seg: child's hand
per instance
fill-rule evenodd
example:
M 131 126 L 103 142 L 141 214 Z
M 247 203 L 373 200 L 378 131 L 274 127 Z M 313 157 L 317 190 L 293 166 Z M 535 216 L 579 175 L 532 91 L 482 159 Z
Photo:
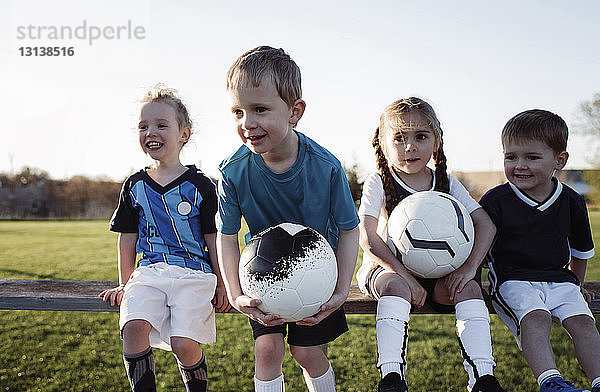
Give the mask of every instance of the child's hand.
M 277 315 L 270 314 L 266 314 L 257 308 L 261 302 L 259 299 L 252 298 L 246 295 L 241 295 L 234 299 L 234 304 L 232 304 L 237 310 L 246 315 L 253 320 L 262 324 L 266 326 L 271 326 L 280 325 L 286 322 Z
M 409 287 L 411 294 L 411 303 L 418 308 L 422 307 L 424 304 L 427 296 L 427 292 L 413 276 L 407 273 L 407 276 L 403 276 Z
M 312 316 L 305 318 L 295 323 L 298 325 L 311 326 L 317 324 L 320 322 L 341 306 L 342 306 L 348 296 L 340 293 L 336 293 L 334 292 L 331 298 L 321 306 L 318 313 Z
M 227 294 L 225 286 L 217 286 L 215 292 L 214 296 L 211 302 L 215 307 L 218 312 L 228 312 L 232 307 L 228 300 Z
M 587 290 L 582 286 L 580 286 L 580 290 L 585 300 L 588 304 L 589 305 L 591 305 L 591 301 L 595 299 L 595 293 Z
M 117 287 L 105 290 L 101 292 L 98 296 L 101 297 L 104 302 L 110 302 L 110 306 L 120 305 L 121 303 L 124 292 L 124 286 L 126 286 L 122 284 Z
M 461 292 L 462 290 L 468 282 L 474 279 L 478 268 L 473 268 L 469 265 L 465 263 L 460 267 L 442 279 L 444 284 L 448 290 L 449 294 L 449 299 L 453 301 L 456 294 Z

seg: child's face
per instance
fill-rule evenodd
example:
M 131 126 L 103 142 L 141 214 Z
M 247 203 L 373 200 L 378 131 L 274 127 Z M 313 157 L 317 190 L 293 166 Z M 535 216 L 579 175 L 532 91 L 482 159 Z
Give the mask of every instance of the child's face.
M 189 140 L 190 134 L 189 128 L 185 127 L 180 130 L 175 109 L 166 103 L 158 102 L 151 102 L 144 105 L 140 114 L 140 120 L 138 125 L 140 146 L 145 153 L 149 155 L 152 159 L 160 161 L 171 161 L 175 159 L 179 160 L 179 153 L 184 144 Z
M 554 152 L 546 143 L 536 140 L 530 140 L 517 143 L 506 141 L 503 142 L 504 152 L 504 168 L 507 179 L 514 185 L 538 201 L 542 201 L 552 192 L 554 185 L 551 181 L 555 171 L 563 168 L 566 163 L 569 154 L 565 151 L 558 153 Z
M 386 129 L 384 137 L 384 152 L 389 164 L 398 170 L 407 174 L 415 174 L 420 173 L 426 170 L 426 165 L 431 158 L 437 143 L 436 143 L 434 130 L 425 118 L 419 112 L 410 112 L 402 115 L 402 120 L 407 124 L 400 129 Z
M 241 85 L 237 88 L 229 91 L 231 103 L 231 111 L 234 117 L 238 134 L 243 142 L 253 153 L 261 154 L 284 154 L 295 141 L 293 127 L 298 122 L 304 111 L 304 101 L 298 100 L 291 109 L 280 97 L 273 82 L 267 78 L 257 87 Z

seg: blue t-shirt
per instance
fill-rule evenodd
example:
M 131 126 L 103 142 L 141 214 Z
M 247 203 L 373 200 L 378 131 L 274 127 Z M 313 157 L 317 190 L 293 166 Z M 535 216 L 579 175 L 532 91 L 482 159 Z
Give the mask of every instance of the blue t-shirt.
M 158 184 L 143 170 L 132 175 L 124 182 L 117 207 L 110 222 L 110 230 L 115 232 L 138 233 L 138 240 L 136 244 L 136 252 L 143 255 L 138 265 L 145 266 L 154 263 L 161 262 L 207 272 L 212 272 L 208 250 L 203 234 L 216 233 L 215 218 L 217 204 L 214 183 L 192 164 L 186 172 L 165 186 Z
M 299 141 L 298 157 L 292 167 L 282 173 L 275 173 L 265 163 L 260 154 L 254 154 L 246 146 L 242 146 L 219 166 L 220 176 L 218 186 L 219 213 L 217 217 L 217 229 L 224 234 L 236 234 L 240 229 L 240 222 L 243 215 L 252 236 L 267 228 L 283 222 L 297 223 L 313 228 L 326 237 L 333 249 L 337 249 L 338 230 L 350 230 L 355 228 L 359 222 L 347 179 L 340 162 L 328 151 L 298 131 Z

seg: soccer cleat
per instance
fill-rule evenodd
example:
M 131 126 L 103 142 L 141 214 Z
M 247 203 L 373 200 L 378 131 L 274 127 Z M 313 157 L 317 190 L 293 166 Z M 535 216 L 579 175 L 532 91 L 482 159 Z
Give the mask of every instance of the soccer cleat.
M 500 385 L 497 379 L 492 375 L 485 375 L 479 378 L 478 378 L 476 382 L 470 392 L 506 392 Z
M 386 375 L 379 383 L 377 392 L 407 392 L 408 388 L 406 383 L 397 372 L 391 372 Z
M 540 392 L 591 392 L 586 389 L 579 389 L 575 387 L 572 383 L 564 379 L 560 376 L 553 376 L 548 379 L 541 384 L 540 388 Z

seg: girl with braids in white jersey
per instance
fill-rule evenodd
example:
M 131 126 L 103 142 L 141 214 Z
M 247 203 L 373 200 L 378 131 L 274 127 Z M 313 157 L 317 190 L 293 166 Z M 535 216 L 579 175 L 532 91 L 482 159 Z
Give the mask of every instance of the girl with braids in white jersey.
M 493 375 L 494 366 L 488 313 L 479 284 L 473 279 L 493 240 L 496 230 L 488 215 L 469 194 L 462 184 L 446 173 L 446 158 L 443 151 L 442 130 L 433 108 L 422 99 L 412 97 L 396 101 L 384 109 L 373 140 L 378 171 L 365 179 L 359 212 L 360 218 L 360 244 L 364 251 L 363 262 L 357 276 L 362 291 L 378 300 L 376 331 L 378 350 L 378 366 L 382 377 L 377 391 L 409 391 L 405 378 L 407 334 L 411 306 L 422 307 L 426 301 L 439 310 L 449 306 L 455 308 L 457 333 L 464 366 L 469 378 L 467 389 L 471 391 L 495 392 L 504 391 Z M 434 190 L 451 194 L 465 205 L 471 216 L 475 227 L 475 239 L 472 253 L 460 268 L 440 279 L 423 279 L 412 275 L 403 265 L 400 259 L 388 245 L 387 220 L 392 211 L 401 200 L 414 192 Z M 432 157 L 435 164 L 435 171 L 426 166 Z M 427 386 L 419 386 L 419 391 Z

